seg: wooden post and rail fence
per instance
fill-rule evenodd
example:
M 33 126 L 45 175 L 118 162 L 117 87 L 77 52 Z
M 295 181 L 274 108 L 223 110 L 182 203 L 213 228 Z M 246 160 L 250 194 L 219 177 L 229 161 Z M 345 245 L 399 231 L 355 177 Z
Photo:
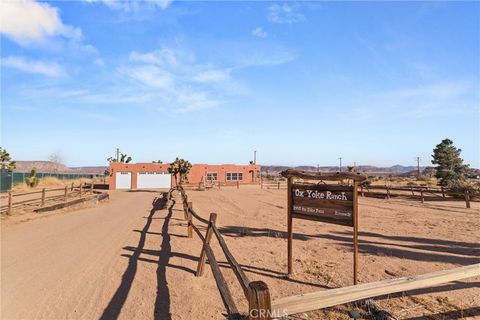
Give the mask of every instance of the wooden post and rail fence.
M 428 200 L 434 201 L 451 200 L 464 200 L 467 209 L 471 207 L 471 195 L 469 191 L 460 192 L 448 191 L 444 189 L 444 187 L 439 188 L 412 186 L 403 187 L 401 186 L 365 186 L 361 185 L 360 187 L 359 194 L 363 197 L 368 196 L 382 198 L 389 200 L 393 197 L 414 197 L 424 203 Z
M 3 196 L 2 199 L 7 199 L 7 204 L 2 203 L 0 207 L 0 212 L 10 215 L 15 211 L 13 210 L 25 206 L 36 206 L 41 207 L 45 206 L 47 201 L 62 201 L 67 202 L 70 197 L 74 197 L 78 195 L 81 199 L 87 192 L 93 194 L 94 192 L 94 183 L 90 184 L 82 183 L 76 186 L 72 183 L 71 185 L 60 188 L 55 188 L 51 189 L 43 188 L 40 190 L 16 193 L 11 191 L 8 192 L 8 196 Z M 18 201 L 15 201 L 21 197 L 25 197 L 29 199 Z M 49 193 L 55 193 L 52 195 L 46 195 Z
M 202 277 L 207 258 L 209 263 L 218 289 L 230 319 L 241 319 L 242 317 L 237 308 L 229 287 L 220 269 L 210 244 L 213 237 L 217 239 L 231 269 L 237 278 L 249 307 L 247 316 L 249 320 L 268 320 L 329 307 L 380 296 L 417 289 L 425 288 L 473 277 L 480 276 L 480 263 L 448 270 L 437 271 L 425 274 L 356 285 L 347 287 L 326 290 L 280 298 L 276 300 L 271 299 L 268 285 L 262 281 L 250 281 L 229 249 L 221 233 L 217 227 L 217 213 L 211 213 L 209 219 L 202 218 L 194 209 L 192 201 L 188 201 L 188 197 L 183 188 L 179 186 L 170 190 L 168 198 L 172 202 L 172 194 L 176 189 L 180 192 L 185 212 L 184 217 L 188 221 L 187 236 L 192 238 L 192 230 L 196 233 L 202 241 L 202 246 L 196 272 L 197 277 Z M 193 221 L 195 219 L 207 227 L 204 236 Z
M 359 188 L 358 193 L 363 197 L 367 196 L 383 198 L 388 200 L 393 197 L 406 196 L 411 192 L 411 196 L 419 199 L 423 203 L 428 200 L 464 200 L 467 208 L 471 207 L 470 203 L 472 197 L 468 190 L 461 192 L 446 191 L 443 186 L 438 188 L 415 186 L 368 186 L 360 185 Z M 287 189 L 287 181 L 274 181 L 262 180 L 260 185 L 262 189 Z

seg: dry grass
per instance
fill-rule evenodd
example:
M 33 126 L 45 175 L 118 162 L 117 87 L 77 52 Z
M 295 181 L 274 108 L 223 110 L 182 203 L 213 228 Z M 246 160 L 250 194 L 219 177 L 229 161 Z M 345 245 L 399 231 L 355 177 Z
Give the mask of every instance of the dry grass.
M 431 178 L 423 177 L 419 180 L 415 178 L 409 178 L 393 177 L 391 178 L 382 178 L 376 179 L 372 181 L 372 185 L 379 185 L 383 186 L 387 185 L 392 186 L 427 186 L 431 187 L 438 186 L 438 180 L 435 178 Z
M 38 190 L 44 188 L 54 187 L 58 186 L 59 187 L 73 184 L 77 186 L 81 183 L 93 183 L 91 182 L 103 183 L 103 179 L 96 178 L 92 180 L 93 179 L 84 178 L 72 180 L 62 180 L 55 177 L 45 177 L 40 180 L 39 185 L 34 188 L 29 187 L 28 185 L 24 183 L 13 186 L 12 191 L 15 192 L 22 192 L 33 191 Z

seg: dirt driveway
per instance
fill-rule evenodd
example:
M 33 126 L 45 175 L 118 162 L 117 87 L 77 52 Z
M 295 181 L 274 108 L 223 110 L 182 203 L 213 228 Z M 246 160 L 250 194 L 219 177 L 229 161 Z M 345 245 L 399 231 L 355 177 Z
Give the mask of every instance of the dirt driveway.
M 166 209 L 161 193 L 157 191 L 125 192 L 111 192 L 111 200 L 97 207 L 52 216 L 16 224 L 2 223 L 1 246 L 1 319 L 154 319 L 169 319 L 172 312 L 174 319 L 182 319 L 191 311 L 213 320 L 223 311 L 220 297 L 183 301 L 182 292 L 202 292 L 205 285 L 211 293 L 216 291 L 214 281 L 208 276 L 192 281 L 200 246 L 200 240 L 189 241 L 189 248 L 177 253 L 175 241 L 184 240 L 185 228 L 181 219 L 183 212 Z M 216 306 L 208 309 L 206 305 Z M 172 305 L 172 299 L 178 303 Z
M 115 191 L 110 194 L 111 200 L 96 207 L 52 215 L 46 218 L 17 223 L 2 221 L 1 248 L 1 319 L 223 319 L 224 308 L 209 267 L 201 279 L 194 276 L 201 245 L 199 238 L 186 239 L 186 228 L 180 204 L 168 209 L 160 191 Z M 342 226 L 296 221 L 294 238 L 295 276 L 288 281 L 283 277 L 286 267 L 286 199 L 285 190 L 263 190 L 246 187 L 204 191 L 187 191 L 195 209 L 207 219 L 209 212 L 218 212 L 218 225 L 230 249 L 251 280 L 263 280 L 269 285 L 273 299 L 299 293 L 351 285 L 351 230 Z M 463 203 L 426 203 L 360 198 L 360 281 L 365 282 L 423 273 L 479 262 L 479 203 L 474 203 L 473 209 L 465 209 Z M 379 302 L 401 319 L 424 319 L 423 315 L 441 319 L 455 319 L 464 316 L 480 316 L 478 292 L 479 279 L 471 279 L 426 290 L 419 290 L 407 296 L 396 295 Z M 213 243 L 213 249 L 240 310 L 246 312 L 247 306 L 237 281 L 220 252 L 218 243 Z M 342 306 L 308 314 L 306 319 L 349 319 L 345 311 L 352 307 Z

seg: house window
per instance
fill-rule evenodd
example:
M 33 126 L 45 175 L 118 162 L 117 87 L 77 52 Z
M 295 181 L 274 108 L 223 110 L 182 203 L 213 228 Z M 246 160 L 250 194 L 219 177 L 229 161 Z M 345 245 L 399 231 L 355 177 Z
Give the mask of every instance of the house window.
M 207 181 L 217 181 L 217 173 L 207 173 Z
M 239 181 L 243 180 L 243 173 L 227 173 L 226 176 L 226 180 L 229 181 Z

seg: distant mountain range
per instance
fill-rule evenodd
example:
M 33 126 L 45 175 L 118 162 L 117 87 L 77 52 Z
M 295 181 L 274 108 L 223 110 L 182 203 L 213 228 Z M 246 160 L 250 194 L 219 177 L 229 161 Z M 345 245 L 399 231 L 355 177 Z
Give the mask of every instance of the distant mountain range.
M 106 169 L 108 169 L 108 166 L 97 166 L 75 167 L 68 167 L 62 164 L 49 161 L 16 161 L 16 172 L 30 172 L 33 167 L 37 168 L 37 172 L 46 173 L 66 173 L 75 174 L 73 173 L 82 174 L 96 174 L 98 175 L 103 174 Z
M 74 167 L 68 167 L 62 164 L 56 163 L 49 161 L 17 161 L 17 167 L 16 172 L 30 172 L 33 166 L 37 168 L 37 172 L 50 173 L 67 173 L 90 174 L 102 175 L 109 166 L 96 166 Z M 417 166 L 408 166 L 396 165 L 388 167 L 379 167 L 367 165 L 361 165 L 356 167 L 356 171 L 363 172 L 372 175 L 415 175 L 417 171 Z M 261 169 L 262 173 L 267 173 L 270 175 L 277 175 L 282 171 L 290 168 L 299 170 L 310 171 L 333 172 L 339 171 L 339 166 L 322 166 L 317 168 L 316 166 L 302 166 L 290 167 L 288 166 L 262 165 Z M 420 172 L 431 175 L 433 172 L 433 167 L 420 167 Z M 469 174 L 480 174 L 480 170 L 471 168 Z M 342 167 L 342 170 L 347 171 L 347 167 Z
M 405 174 L 413 172 L 417 172 L 417 166 L 408 166 L 396 165 L 388 167 L 379 167 L 367 165 L 361 165 L 355 167 L 355 171 L 371 174 L 385 175 L 386 174 Z M 278 174 L 282 171 L 288 169 L 292 169 L 308 171 L 335 172 L 339 171 L 339 166 L 322 166 L 318 167 L 314 166 L 298 166 L 294 167 L 282 166 L 277 166 L 271 165 L 269 166 L 262 166 L 261 169 L 262 173 L 266 173 L 274 175 Z M 349 169 L 346 167 L 342 167 L 342 171 L 346 171 Z M 422 173 L 426 167 L 420 167 Z

